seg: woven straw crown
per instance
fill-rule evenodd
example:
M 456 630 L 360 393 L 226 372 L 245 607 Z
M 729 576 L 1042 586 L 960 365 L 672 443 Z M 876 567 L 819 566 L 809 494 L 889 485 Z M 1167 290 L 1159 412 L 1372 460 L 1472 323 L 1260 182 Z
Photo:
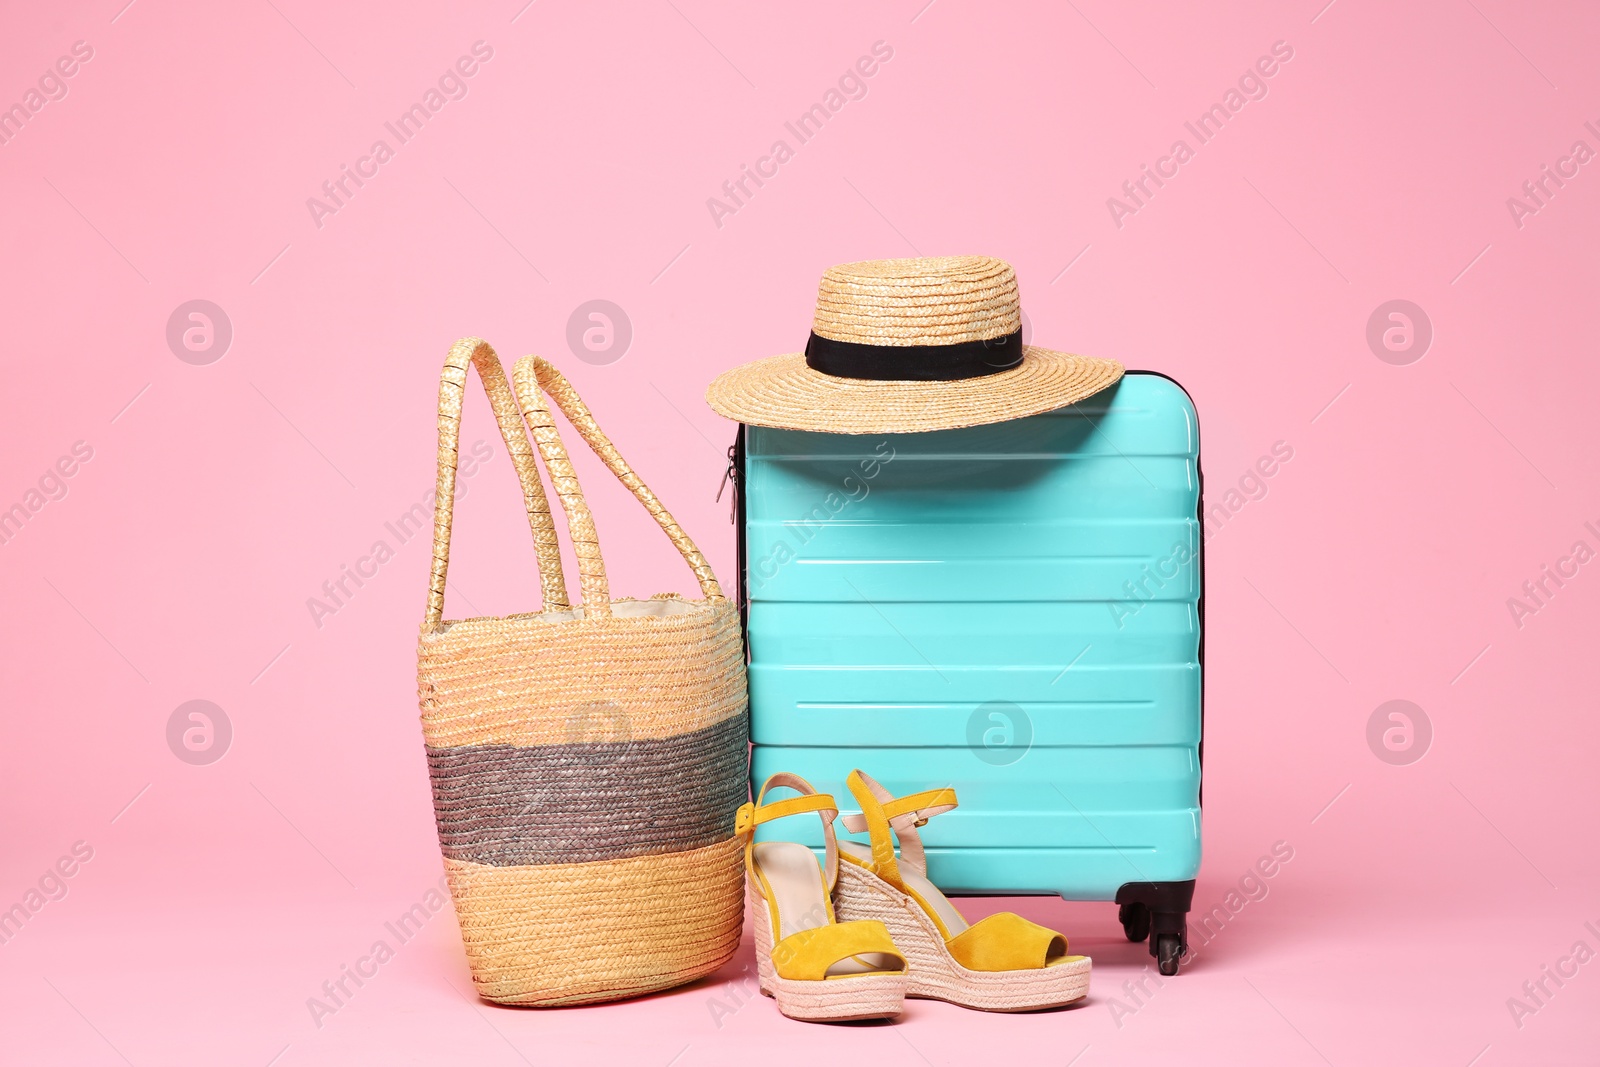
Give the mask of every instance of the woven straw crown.
M 813 331 L 828 339 L 889 346 L 936 345 L 986 340 L 1009 335 L 1021 329 L 1021 307 L 1015 273 L 1009 264 L 989 256 L 955 256 L 930 258 L 881 260 L 845 264 L 827 269 L 820 282 Z
M 720 375 L 707 389 L 706 400 L 717 413 L 751 426 L 845 434 L 926 432 L 983 425 L 1032 416 L 1073 404 L 1115 384 L 1124 372 L 1121 363 L 1024 345 L 1013 363 L 1022 317 L 1016 274 L 1009 264 L 988 256 L 954 256 L 858 262 L 832 267 L 822 275 L 807 352 L 775 356 L 738 366 Z

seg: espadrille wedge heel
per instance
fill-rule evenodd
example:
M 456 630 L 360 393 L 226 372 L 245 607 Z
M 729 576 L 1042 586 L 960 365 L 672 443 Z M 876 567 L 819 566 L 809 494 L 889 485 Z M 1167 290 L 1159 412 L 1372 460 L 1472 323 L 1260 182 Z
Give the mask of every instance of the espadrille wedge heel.
M 925 853 L 916 828 L 958 805 L 953 789 L 936 789 L 896 798 L 870 777 L 855 769 L 846 781 L 863 812 L 842 818 L 848 831 L 870 833 L 871 845 L 843 841 L 835 902 L 840 919 L 850 922 L 877 920 L 885 926 L 909 965 L 907 996 L 942 1000 L 970 1008 L 999 1012 L 1020 1012 L 1063 1006 L 1083 998 L 1088 990 L 1092 960 L 1085 956 L 1068 954 L 1065 936 L 1006 911 L 969 924 L 926 875 Z
M 844 1021 L 893 1017 L 901 1012 L 907 985 L 906 962 L 883 923 L 876 921 L 838 922 L 829 896 L 838 874 L 838 850 L 832 822 L 839 815 L 832 795 L 818 794 L 806 780 L 786 773 L 769 777 L 754 801 L 739 807 L 735 830 L 743 839 L 761 993 L 774 998 L 781 1013 L 793 1019 L 811 1021 Z M 817 812 L 823 820 L 827 862 L 821 870 L 813 853 L 803 845 L 786 842 L 755 842 L 755 829 L 765 822 L 804 812 Z M 768 789 L 789 788 L 802 795 L 763 804 Z

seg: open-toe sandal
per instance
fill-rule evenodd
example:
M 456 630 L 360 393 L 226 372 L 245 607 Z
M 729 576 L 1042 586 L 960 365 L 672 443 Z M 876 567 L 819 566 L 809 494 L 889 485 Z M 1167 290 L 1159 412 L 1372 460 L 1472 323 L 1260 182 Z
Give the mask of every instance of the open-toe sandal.
M 780 1011 L 790 1018 L 814 1021 L 841 1021 L 893 1017 L 901 1012 L 907 987 L 907 960 L 876 916 L 860 921 L 839 921 L 830 897 L 839 872 L 838 849 L 833 823 L 838 814 L 833 796 L 819 793 L 801 777 L 777 773 L 768 779 L 753 803 L 745 803 L 736 814 L 736 832 L 745 839 L 745 859 L 761 993 L 774 998 Z M 807 846 L 790 842 L 755 840 L 756 827 L 776 819 L 813 811 L 822 817 L 827 851 L 823 865 Z M 789 788 L 802 795 L 765 803 L 768 790 Z
M 970 1008 L 1001 1012 L 1026 1011 L 1063 1006 L 1086 996 L 1092 961 L 1083 955 L 1068 955 L 1065 936 L 1007 911 L 969 924 L 944 894 L 927 878 L 926 857 L 917 829 L 931 818 L 958 806 L 953 789 L 936 789 L 896 798 L 870 777 L 855 769 L 846 782 L 863 812 L 842 817 L 847 831 L 869 833 L 871 846 L 848 840 L 839 843 L 841 860 L 835 902 L 840 919 L 851 921 L 877 920 L 886 927 L 908 964 L 908 996 L 943 1000 Z

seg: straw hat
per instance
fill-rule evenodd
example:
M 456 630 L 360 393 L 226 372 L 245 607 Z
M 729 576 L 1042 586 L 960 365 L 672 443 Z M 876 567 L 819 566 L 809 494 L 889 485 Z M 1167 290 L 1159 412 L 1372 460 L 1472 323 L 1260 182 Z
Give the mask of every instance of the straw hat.
M 1033 415 L 1075 403 L 1119 381 L 1124 367 L 1114 360 L 1088 358 L 1022 344 L 1020 305 L 1015 273 L 1009 264 L 991 257 L 963 256 L 855 262 L 830 268 L 821 279 L 812 333 L 805 353 L 781 355 L 742 365 L 719 376 L 706 391 L 709 405 L 724 416 L 752 425 L 847 434 L 917 432 L 982 425 Z

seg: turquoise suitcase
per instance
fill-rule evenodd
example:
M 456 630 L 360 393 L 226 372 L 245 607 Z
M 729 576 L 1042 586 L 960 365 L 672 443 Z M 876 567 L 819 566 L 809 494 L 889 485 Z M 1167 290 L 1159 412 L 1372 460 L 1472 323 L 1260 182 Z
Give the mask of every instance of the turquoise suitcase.
M 730 452 L 748 649 L 753 781 L 791 771 L 849 802 L 844 776 L 859 766 L 896 794 L 953 785 L 961 806 L 924 827 L 930 878 L 949 893 L 1059 895 L 1066 899 L 1115 901 L 1129 939 L 1148 940 L 1162 973 L 1176 973 L 1200 858 L 1203 616 L 1198 416 L 1185 390 L 1163 375 L 1130 371 L 1117 386 L 1066 409 L 1001 424 L 931 433 L 852 436 L 744 426 Z M 775 833 L 820 848 L 820 829 L 790 819 Z

